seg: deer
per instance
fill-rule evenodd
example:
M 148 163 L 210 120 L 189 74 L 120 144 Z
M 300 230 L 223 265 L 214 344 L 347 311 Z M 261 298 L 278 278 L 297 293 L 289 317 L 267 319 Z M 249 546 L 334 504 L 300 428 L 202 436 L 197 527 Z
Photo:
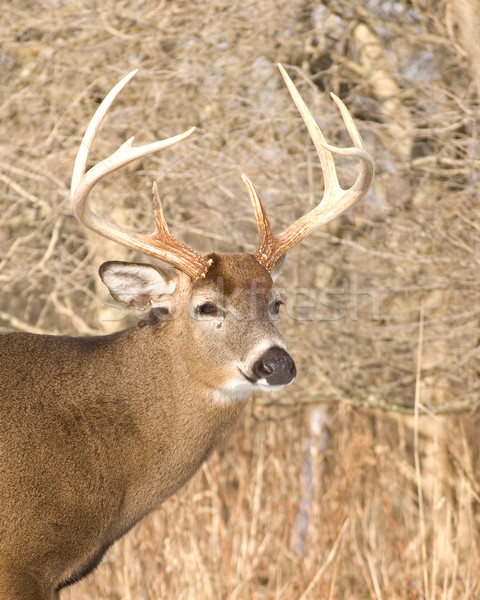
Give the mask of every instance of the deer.
M 95 213 L 86 203 L 92 188 L 104 177 L 135 160 L 185 140 L 194 130 L 142 146 L 133 146 L 131 137 L 110 156 L 87 169 L 88 155 L 100 127 L 115 98 L 137 72 L 130 72 L 110 90 L 96 111 L 79 146 L 72 174 L 71 193 L 74 213 L 80 223 L 103 237 L 158 260 L 150 264 L 110 261 L 101 265 L 99 274 L 115 301 L 145 312 L 145 318 L 133 326 L 112 334 L 85 338 L 14 332 L 1 334 L 0 395 L 0 600 L 56 600 L 63 588 L 82 579 L 97 567 L 109 547 L 186 483 L 230 433 L 253 391 L 272 392 L 294 382 L 296 366 L 279 331 L 280 298 L 274 285 L 285 253 L 315 228 L 341 215 L 365 195 L 373 180 L 373 161 L 349 112 L 341 100 L 332 94 L 354 146 L 345 148 L 329 145 L 286 70 L 278 65 L 287 87 L 312 139 L 324 174 L 324 195 L 318 205 L 277 234 L 273 234 L 262 201 L 249 177 L 242 175 L 254 210 L 259 239 L 254 253 L 199 253 L 174 237 L 167 226 L 155 182 L 153 186 L 154 234 L 141 234 L 116 225 Z M 339 185 L 334 155 L 352 158 L 360 164 L 354 184 L 346 190 Z

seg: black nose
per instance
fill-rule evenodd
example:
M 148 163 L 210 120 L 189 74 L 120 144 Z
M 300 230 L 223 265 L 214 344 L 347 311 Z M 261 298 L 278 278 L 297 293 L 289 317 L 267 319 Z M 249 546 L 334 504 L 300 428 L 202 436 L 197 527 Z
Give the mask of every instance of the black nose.
M 271 385 L 285 385 L 292 382 L 296 375 L 296 368 L 294 362 L 288 353 L 283 349 L 279 347 L 271 347 L 258 359 L 255 362 L 252 369 L 253 374 L 257 380 L 264 379 Z

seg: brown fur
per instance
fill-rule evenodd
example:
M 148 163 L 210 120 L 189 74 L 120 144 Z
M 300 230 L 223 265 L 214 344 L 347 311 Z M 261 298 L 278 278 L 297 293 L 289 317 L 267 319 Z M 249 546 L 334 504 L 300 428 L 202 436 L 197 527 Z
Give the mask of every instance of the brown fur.
M 250 255 L 212 255 L 214 262 L 206 278 L 194 283 L 181 273 L 175 299 L 177 316 L 174 320 L 151 319 L 138 326 L 107 337 L 76 338 L 10 333 L 0 336 L 2 355 L 0 366 L 0 600 L 44 600 L 56 598 L 59 589 L 85 575 L 96 566 L 109 545 L 184 484 L 233 427 L 247 399 L 219 402 L 214 393 L 228 375 L 230 360 L 237 353 L 246 353 L 253 342 L 251 322 L 231 321 L 226 317 L 216 339 L 189 316 L 190 305 L 198 295 L 217 296 L 223 287 L 224 301 L 246 314 L 254 300 L 256 308 L 255 331 L 278 336 L 275 324 L 267 314 L 273 291 L 271 276 Z

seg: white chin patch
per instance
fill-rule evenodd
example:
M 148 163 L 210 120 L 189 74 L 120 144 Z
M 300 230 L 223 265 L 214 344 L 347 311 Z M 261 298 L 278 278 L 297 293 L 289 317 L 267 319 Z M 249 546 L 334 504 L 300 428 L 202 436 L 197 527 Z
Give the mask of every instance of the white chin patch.
M 269 385 L 265 378 L 254 382 L 249 381 L 245 376 L 241 375 L 227 383 L 221 388 L 215 392 L 216 400 L 223 402 L 241 400 L 245 399 L 255 391 L 270 392 L 281 390 L 285 385 Z

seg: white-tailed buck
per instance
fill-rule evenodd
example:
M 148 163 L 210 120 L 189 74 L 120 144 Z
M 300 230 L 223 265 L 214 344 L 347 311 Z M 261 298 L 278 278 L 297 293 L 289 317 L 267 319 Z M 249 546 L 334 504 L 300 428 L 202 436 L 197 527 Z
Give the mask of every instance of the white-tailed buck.
M 148 236 L 131 232 L 105 221 L 85 206 L 90 191 L 101 178 L 132 161 L 185 139 L 192 131 L 138 148 L 129 140 L 109 157 L 86 171 L 87 158 L 96 134 L 112 102 L 135 73 L 130 73 L 110 91 L 91 120 L 77 154 L 72 180 L 73 207 L 78 220 L 102 236 L 159 259 L 168 266 L 113 262 L 101 265 L 100 276 L 118 302 L 151 312 L 138 326 L 105 337 L 55 337 L 17 332 L 0 335 L 2 357 L 0 368 L 0 600 L 49 600 L 58 598 L 59 590 L 85 576 L 97 565 L 110 545 L 187 481 L 231 429 L 253 390 L 277 390 L 295 379 L 295 365 L 278 330 L 277 316 L 281 302 L 273 284 L 275 265 L 283 254 L 313 229 L 343 213 L 367 192 L 373 177 L 373 163 L 345 106 L 334 96 L 355 147 L 343 149 L 328 145 L 289 76 L 280 68 L 291 95 L 304 120 L 318 152 L 325 179 L 325 194 L 318 206 L 277 235 L 273 235 L 264 208 L 251 181 L 243 176 L 253 205 L 258 231 L 256 254 L 200 254 L 174 238 L 166 225 L 155 185 L 152 192 L 156 231 Z M 358 159 L 361 168 L 354 184 L 344 191 L 337 182 L 333 153 Z

